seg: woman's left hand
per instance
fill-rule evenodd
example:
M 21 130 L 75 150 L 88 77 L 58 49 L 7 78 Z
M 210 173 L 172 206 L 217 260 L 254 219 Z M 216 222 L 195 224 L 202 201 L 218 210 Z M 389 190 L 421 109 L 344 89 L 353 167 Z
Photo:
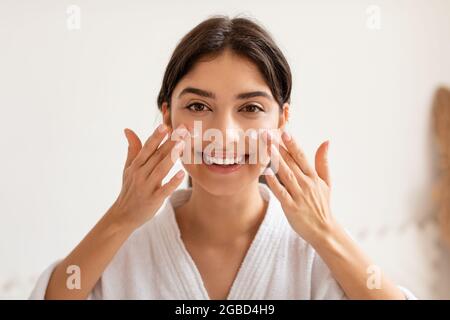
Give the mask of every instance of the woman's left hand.
M 342 227 L 335 221 L 330 209 L 330 193 L 331 187 L 329 169 L 327 158 L 329 141 L 323 142 L 318 148 L 315 158 L 315 169 L 308 164 L 305 154 L 294 139 L 285 132 L 282 135 L 282 140 L 285 146 L 277 143 L 279 149 L 271 141 L 275 140 L 269 136 L 266 140 L 267 145 L 270 145 L 269 152 L 271 159 L 275 163 L 280 182 L 274 174 L 266 176 L 267 183 L 275 195 L 280 201 L 283 210 L 290 224 L 296 233 L 313 246 L 326 264 L 348 298 L 361 300 L 372 299 L 405 299 L 405 294 L 391 281 L 380 272 L 377 276 L 380 282 L 378 288 L 383 290 L 374 290 L 368 284 L 368 268 L 376 266 L 372 260 L 362 251 Z
M 287 132 L 283 132 L 281 136 L 285 147 L 281 143 L 277 144 L 280 148 L 275 147 L 273 135 L 269 135 L 266 140 L 270 146 L 269 151 L 272 163 L 278 164 L 276 170 L 280 180 L 273 174 L 273 170 L 266 174 L 266 180 L 273 193 L 277 197 L 290 224 L 296 233 L 298 234 L 305 240 L 314 246 L 326 237 L 332 235 L 333 230 L 338 226 L 331 213 L 330 206 L 330 193 L 331 187 L 329 170 L 327 158 L 329 141 L 323 142 L 319 147 L 316 153 L 315 160 L 315 169 L 310 166 L 303 151 L 298 144 Z

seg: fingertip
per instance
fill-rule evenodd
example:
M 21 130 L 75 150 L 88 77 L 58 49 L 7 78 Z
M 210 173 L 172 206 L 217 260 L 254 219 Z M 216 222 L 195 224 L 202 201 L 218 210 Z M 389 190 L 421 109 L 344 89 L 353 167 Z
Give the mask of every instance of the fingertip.
M 291 136 L 287 131 L 283 131 L 282 134 L 282 138 L 285 142 L 289 142 L 290 141 L 292 137 Z
M 185 125 L 184 124 L 180 124 L 173 132 L 174 136 L 174 138 L 179 139 L 183 139 L 187 137 L 189 133 L 189 131 Z
M 276 155 L 280 154 L 280 152 L 276 146 L 277 145 L 271 144 L 269 149 L 270 155 L 278 156 Z
M 328 164 L 329 152 L 329 146 L 330 142 L 331 141 L 327 140 L 326 149 L 325 155 L 325 159 L 327 162 Z
M 130 141 L 129 136 L 130 132 L 131 131 L 127 128 L 126 127 L 123 131 L 126 138 L 129 143 Z
M 185 171 L 181 169 L 175 174 L 177 175 L 175 175 L 177 179 L 179 179 L 183 178 L 185 174 L 184 172 Z
M 157 127 L 157 131 L 162 134 L 163 133 L 166 131 L 167 127 L 164 123 L 162 123 Z
M 274 177 L 275 175 L 274 171 L 269 167 L 265 169 L 263 173 L 263 175 L 267 176 L 268 177 Z
M 329 149 L 329 140 L 325 140 L 327 141 L 324 141 L 320 147 L 321 151 L 324 155 L 326 157 L 328 153 Z

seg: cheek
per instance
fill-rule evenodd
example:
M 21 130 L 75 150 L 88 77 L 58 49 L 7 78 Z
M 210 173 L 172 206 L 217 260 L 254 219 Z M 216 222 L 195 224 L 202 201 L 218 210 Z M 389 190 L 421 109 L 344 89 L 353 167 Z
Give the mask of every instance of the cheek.
M 200 120 L 194 117 L 193 118 L 192 113 L 191 113 L 182 106 L 177 105 L 173 105 L 171 110 L 170 117 L 172 126 L 174 129 L 183 124 L 184 125 L 189 129 L 193 130 L 194 126 L 194 121 L 198 120 Z
M 279 120 L 280 120 L 280 116 L 279 112 L 273 111 L 268 112 L 270 113 L 264 114 L 262 115 L 253 119 L 246 120 L 242 120 L 244 121 L 242 128 L 246 131 L 251 129 L 252 130 L 258 131 L 264 129 L 274 129 L 278 128 Z
M 187 125 L 189 122 L 189 118 L 188 120 L 184 114 L 183 114 L 182 110 L 174 109 L 171 112 L 171 122 L 172 126 L 174 129 L 181 125 L 182 124 Z

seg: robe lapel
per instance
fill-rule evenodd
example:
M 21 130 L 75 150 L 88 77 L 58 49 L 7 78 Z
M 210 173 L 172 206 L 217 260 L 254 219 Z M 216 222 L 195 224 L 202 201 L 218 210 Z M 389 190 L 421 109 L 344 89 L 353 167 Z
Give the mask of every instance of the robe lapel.
M 227 298 L 229 300 L 236 300 L 241 299 L 245 300 L 262 299 L 268 286 L 268 275 L 273 271 L 274 259 L 282 237 L 282 217 L 283 212 L 280 212 L 279 203 L 268 187 L 264 184 L 260 184 L 260 191 L 265 200 L 269 202 L 265 216 L 243 261 Z
M 187 200 L 190 195 L 190 189 L 179 189 L 174 192 L 166 202 L 160 217 L 161 221 L 159 231 L 159 235 L 161 238 L 161 248 L 159 256 L 161 260 L 163 272 L 169 276 L 163 277 L 173 283 L 170 286 L 170 299 L 183 299 L 204 300 L 208 299 L 207 291 L 204 287 L 199 273 L 187 250 L 184 245 L 175 217 L 174 207 L 176 207 Z
M 280 206 L 275 197 L 267 186 L 260 183 L 259 186 L 261 194 L 268 203 L 267 211 L 251 245 L 245 256 L 230 290 L 227 299 L 231 300 L 240 299 L 262 299 L 268 285 L 267 281 L 269 273 L 273 271 L 274 258 L 282 236 L 282 214 Z M 191 189 L 179 189 L 174 192 L 167 202 L 161 216 L 162 220 L 161 234 L 163 251 L 160 256 L 165 259 L 167 270 L 178 283 L 177 288 L 179 292 L 175 295 L 181 299 L 210 299 L 199 271 L 184 244 L 176 221 L 174 209 L 189 199 Z

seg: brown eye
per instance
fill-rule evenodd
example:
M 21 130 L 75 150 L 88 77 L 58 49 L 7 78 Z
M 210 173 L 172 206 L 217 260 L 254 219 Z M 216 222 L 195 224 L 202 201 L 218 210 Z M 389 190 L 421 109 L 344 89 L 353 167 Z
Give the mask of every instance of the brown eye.
M 199 103 L 193 103 L 189 105 L 186 108 L 194 112 L 200 112 L 210 110 L 205 104 Z
M 264 110 L 260 107 L 254 104 L 249 104 L 251 105 L 244 106 L 241 110 L 245 112 L 254 113 L 263 112 Z

